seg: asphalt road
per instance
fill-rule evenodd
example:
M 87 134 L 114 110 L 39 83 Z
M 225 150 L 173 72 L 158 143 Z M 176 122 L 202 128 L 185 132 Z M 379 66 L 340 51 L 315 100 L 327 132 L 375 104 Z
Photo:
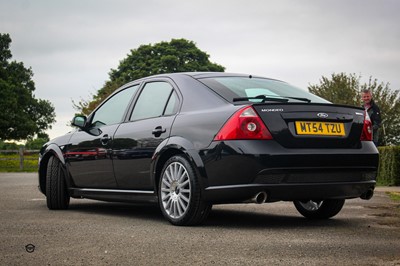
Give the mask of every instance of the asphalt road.
M 384 192 L 378 191 L 370 201 L 356 199 L 347 201 L 342 212 L 334 218 L 326 221 L 309 221 L 301 217 L 290 202 L 257 205 L 253 204 L 225 205 L 214 206 L 213 211 L 204 225 L 195 227 L 175 227 L 166 222 L 156 205 L 132 205 L 72 199 L 69 211 L 51 211 L 47 209 L 45 198 L 37 189 L 36 174 L 16 173 L 0 173 L 0 265 L 252 265 L 400 265 L 400 203 L 391 201 Z

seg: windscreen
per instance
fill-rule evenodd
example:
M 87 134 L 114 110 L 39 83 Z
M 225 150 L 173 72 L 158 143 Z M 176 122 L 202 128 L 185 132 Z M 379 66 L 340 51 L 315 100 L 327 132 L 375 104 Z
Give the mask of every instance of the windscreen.
M 301 101 L 300 98 L 309 100 L 316 103 L 330 103 L 326 100 L 299 88 L 293 86 L 281 81 L 262 78 L 246 77 L 213 77 L 211 78 L 202 78 L 200 81 L 230 102 L 234 101 L 238 98 L 248 98 L 248 101 L 257 102 L 264 101 L 261 99 L 254 99 L 255 97 L 264 96 L 270 98 L 287 98 L 289 102 L 297 102 Z M 300 99 L 293 99 L 298 98 Z

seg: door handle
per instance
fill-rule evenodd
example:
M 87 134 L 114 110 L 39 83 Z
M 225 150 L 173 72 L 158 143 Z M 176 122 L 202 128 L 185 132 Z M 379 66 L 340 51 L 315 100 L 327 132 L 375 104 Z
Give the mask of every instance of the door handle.
M 102 136 L 101 141 L 102 145 L 107 145 L 107 143 L 113 138 L 107 134 L 106 134 Z
M 166 132 L 166 129 L 164 128 L 161 127 L 163 126 L 157 126 L 152 132 L 152 134 L 156 137 L 160 137 L 161 134 Z

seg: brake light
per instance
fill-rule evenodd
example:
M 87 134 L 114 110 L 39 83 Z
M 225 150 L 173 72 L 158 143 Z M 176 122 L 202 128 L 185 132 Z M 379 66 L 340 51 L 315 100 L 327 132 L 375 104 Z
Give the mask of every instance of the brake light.
M 225 124 L 215 137 L 214 140 L 240 140 L 249 139 L 268 140 L 273 139 L 269 131 L 255 111 L 251 106 L 247 106 L 237 111 Z
M 367 112 L 365 110 L 364 112 L 364 123 L 362 133 L 360 139 L 362 141 L 372 141 L 373 133 L 372 127 L 372 123 L 370 118 Z

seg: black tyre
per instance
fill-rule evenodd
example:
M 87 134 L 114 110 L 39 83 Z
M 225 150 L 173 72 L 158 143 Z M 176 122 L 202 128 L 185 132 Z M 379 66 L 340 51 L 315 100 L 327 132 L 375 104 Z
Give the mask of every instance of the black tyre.
M 175 225 L 196 225 L 202 223 L 207 217 L 212 207 L 212 205 L 203 201 L 201 197 L 201 187 L 197 176 L 192 166 L 186 158 L 179 155 L 177 155 L 170 158 L 165 164 L 162 171 L 159 183 L 159 204 L 164 217 L 171 223 Z
M 61 163 L 56 157 L 52 156 L 48 161 L 46 178 L 46 187 L 47 207 L 52 210 L 58 210 L 67 209 L 69 205 L 70 199 L 67 188 L 65 178 L 65 172 Z
M 300 214 L 309 219 L 328 219 L 338 214 L 341 210 L 345 202 L 345 199 L 326 199 L 328 200 L 316 201 L 311 200 L 307 201 L 294 201 L 294 205 Z

